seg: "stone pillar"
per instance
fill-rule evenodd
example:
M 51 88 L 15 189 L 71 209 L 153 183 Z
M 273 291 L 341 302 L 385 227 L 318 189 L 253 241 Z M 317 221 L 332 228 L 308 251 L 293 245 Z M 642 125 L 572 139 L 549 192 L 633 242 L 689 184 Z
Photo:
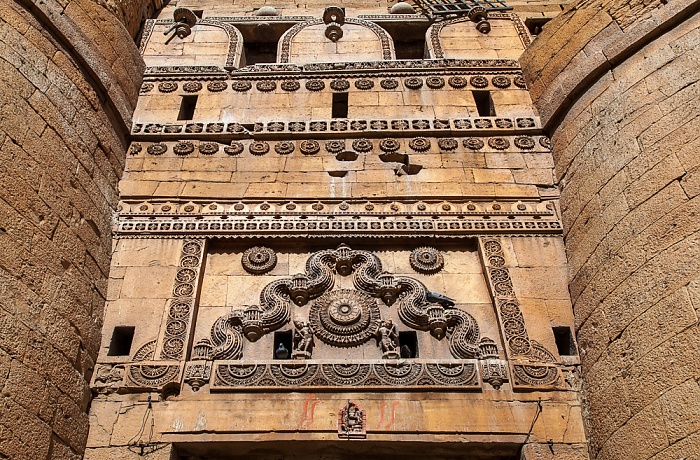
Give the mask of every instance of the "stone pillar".
M 0 211 L 0 425 L 0 457 L 16 459 L 79 458 L 83 453 L 88 431 L 89 382 L 100 343 L 100 334 L 111 253 L 111 214 L 118 198 L 117 183 L 123 171 L 126 141 L 144 66 L 132 39 L 121 23 L 92 1 L 43 2 L 0 0 Z
M 671 2 L 582 2 L 551 22 L 523 56 L 522 63 L 535 103 L 552 138 L 557 180 L 562 192 L 561 202 L 570 275 L 570 287 L 582 360 L 592 452 L 599 459 L 662 458 L 697 458 L 700 454 L 700 378 L 698 310 L 700 306 L 700 219 L 700 157 L 697 152 L 700 141 L 700 100 L 698 67 L 700 31 L 699 2 L 682 0 Z

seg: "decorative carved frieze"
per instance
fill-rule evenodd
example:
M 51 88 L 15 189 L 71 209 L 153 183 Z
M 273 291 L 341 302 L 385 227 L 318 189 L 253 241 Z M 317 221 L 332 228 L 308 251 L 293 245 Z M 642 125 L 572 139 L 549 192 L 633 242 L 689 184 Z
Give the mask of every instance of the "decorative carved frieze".
M 346 361 L 302 360 L 280 361 L 215 361 L 210 390 L 215 391 L 248 391 L 252 388 L 258 390 L 287 391 L 291 388 L 300 387 L 307 389 L 341 388 L 354 389 L 395 389 L 399 385 L 402 391 L 420 391 L 432 388 L 450 389 L 462 391 L 480 390 L 482 386 L 478 372 L 477 360 L 425 360 L 411 359 L 409 360 L 380 360 L 356 362 Z

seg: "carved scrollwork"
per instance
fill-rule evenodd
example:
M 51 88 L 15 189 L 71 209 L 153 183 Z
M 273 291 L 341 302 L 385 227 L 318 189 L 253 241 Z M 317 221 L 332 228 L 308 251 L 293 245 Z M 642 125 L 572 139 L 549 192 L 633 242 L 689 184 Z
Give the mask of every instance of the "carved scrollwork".
M 138 386 L 145 388 L 161 388 L 167 384 L 175 381 L 178 377 L 180 368 L 176 365 L 147 365 L 130 365 L 128 375 L 130 380 Z

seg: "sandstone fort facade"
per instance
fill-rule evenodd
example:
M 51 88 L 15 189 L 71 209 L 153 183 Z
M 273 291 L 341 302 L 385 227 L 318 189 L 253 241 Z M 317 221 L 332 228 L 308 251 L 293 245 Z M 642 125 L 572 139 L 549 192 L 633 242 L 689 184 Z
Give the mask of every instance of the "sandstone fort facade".
M 681 0 L 637 2 L 607 1 L 330 2 L 173 0 L 169 3 L 0 0 L 0 185 L 0 459 L 346 459 L 350 458 L 561 459 L 700 459 L 699 226 L 700 2 Z

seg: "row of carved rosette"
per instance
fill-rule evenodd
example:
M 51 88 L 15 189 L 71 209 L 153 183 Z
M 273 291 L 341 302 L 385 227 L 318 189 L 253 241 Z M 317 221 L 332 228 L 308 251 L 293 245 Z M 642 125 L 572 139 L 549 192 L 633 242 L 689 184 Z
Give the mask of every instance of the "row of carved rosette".
M 501 359 L 494 343 L 493 350 L 482 350 L 477 359 L 345 361 L 295 360 L 290 362 L 198 359 L 186 360 L 186 351 L 192 347 L 192 319 L 196 314 L 196 299 L 206 248 L 206 239 L 184 239 L 173 289 L 173 296 L 164 315 L 160 337 L 141 346 L 130 363 L 98 364 L 91 387 L 97 392 L 132 391 L 166 391 L 170 388 L 179 389 L 183 381 L 196 391 L 208 383 L 210 391 L 279 390 L 293 388 L 362 388 L 384 390 L 400 388 L 416 391 L 425 388 L 448 388 L 466 390 L 480 390 L 485 382 L 497 389 L 508 380 L 514 389 L 566 389 L 561 370 L 555 363 L 555 357 L 541 345 L 529 337 L 508 269 L 508 260 L 500 240 L 494 237 L 483 237 L 479 239 L 479 250 L 495 308 L 505 348 L 505 360 Z

